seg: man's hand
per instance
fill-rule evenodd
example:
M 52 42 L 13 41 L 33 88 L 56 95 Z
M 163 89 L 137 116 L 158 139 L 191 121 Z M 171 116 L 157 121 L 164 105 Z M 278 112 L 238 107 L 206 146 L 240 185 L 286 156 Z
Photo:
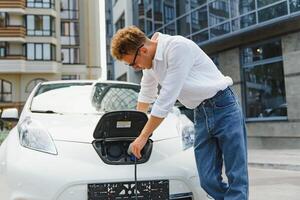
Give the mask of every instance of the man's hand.
M 137 159 L 140 159 L 142 157 L 141 152 L 144 147 L 146 144 L 148 140 L 148 137 L 145 137 L 141 135 L 135 139 L 131 144 L 131 151 Z
M 140 135 L 135 140 L 132 144 L 131 142 L 132 153 L 136 156 L 135 157 L 139 159 L 141 158 L 141 151 L 147 142 L 147 141 L 150 136 L 154 131 L 160 124 L 164 119 L 165 118 L 161 118 L 157 117 L 151 115 L 149 119 L 143 129 Z

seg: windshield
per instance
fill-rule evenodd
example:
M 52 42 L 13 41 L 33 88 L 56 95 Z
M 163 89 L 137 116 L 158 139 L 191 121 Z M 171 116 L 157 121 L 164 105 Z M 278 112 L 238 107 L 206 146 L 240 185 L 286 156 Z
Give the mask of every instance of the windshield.
M 71 113 L 94 114 L 113 111 L 122 110 L 135 110 L 136 108 L 139 89 L 139 86 L 135 85 L 124 84 L 108 83 L 98 83 L 94 85 L 89 84 L 85 83 L 71 83 L 65 84 L 58 83 L 52 84 L 41 85 L 36 92 L 33 98 L 31 105 L 31 112 L 48 113 L 59 113 L 64 114 Z

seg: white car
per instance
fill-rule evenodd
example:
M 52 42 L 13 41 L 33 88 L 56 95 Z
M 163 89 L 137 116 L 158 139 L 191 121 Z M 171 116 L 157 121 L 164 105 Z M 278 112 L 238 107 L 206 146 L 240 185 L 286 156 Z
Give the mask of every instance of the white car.
M 206 199 L 206 193 L 201 189 L 197 172 L 192 145 L 193 143 L 194 131 L 192 122 L 175 108 L 152 135 L 142 152 L 143 157 L 138 161 L 127 153 L 128 146 L 138 135 L 148 118 L 146 114 L 135 110 L 139 89 L 138 85 L 123 82 L 109 81 L 104 82 L 94 81 L 55 81 L 42 83 L 35 87 L 25 104 L 17 125 L 11 131 L 0 147 L 0 200 L 101 200 L 124 199 L 135 199 L 156 200 L 165 199 L 197 200 Z M 9 109 L 2 112 L 2 119 L 16 118 L 17 110 Z

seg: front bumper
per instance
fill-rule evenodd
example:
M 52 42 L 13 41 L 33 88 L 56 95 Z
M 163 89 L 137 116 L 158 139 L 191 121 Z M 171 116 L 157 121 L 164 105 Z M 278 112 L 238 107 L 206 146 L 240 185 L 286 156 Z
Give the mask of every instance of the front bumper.
M 20 146 L 16 133 L 11 133 L 5 145 L 1 147 L 0 156 L 0 199 L 11 200 L 48 200 L 52 199 L 61 200 L 87 200 L 88 184 L 123 182 L 134 181 L 134 165 L 110 165 L 103 163 L 91 144 L 60 141 L 55 141 L 58 151 L 58 155 L 52 155 L 31 150 Z M 200 187 L 194 164 L 192 152 L 187 151 L 176 154 L 175 143 L 180 142 L 178 138 L 164 141 L 154 143 L 153 148 L 153 153 L 149 161 L 146 163 L 138 165 L 137 176 L 139 181 L 146 180 L 169 180 L 169 186 L 170 196 L 175 198 L 177 194 L 193 194 L 195 200 L 205 199 L 205 193 Z M 173 152 L 171 156 L 163 153 L 162 149 L 169 149 L 165 151 Z M 169 142 L 174 145 L 166 144 Z

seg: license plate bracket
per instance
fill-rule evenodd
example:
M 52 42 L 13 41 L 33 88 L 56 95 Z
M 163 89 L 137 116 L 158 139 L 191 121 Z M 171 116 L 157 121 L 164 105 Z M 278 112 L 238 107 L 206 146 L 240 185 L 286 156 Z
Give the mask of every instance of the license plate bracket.
M 88 184 L 88 200 L 112 200 L 135 199 L 135 182 L 117 182 L 115 183 L 102 183 Z M 157 200 L 169 200 L 169 180 L 151 180 L 149 181 L 138 181 L 137 188 L 138 199 Z

